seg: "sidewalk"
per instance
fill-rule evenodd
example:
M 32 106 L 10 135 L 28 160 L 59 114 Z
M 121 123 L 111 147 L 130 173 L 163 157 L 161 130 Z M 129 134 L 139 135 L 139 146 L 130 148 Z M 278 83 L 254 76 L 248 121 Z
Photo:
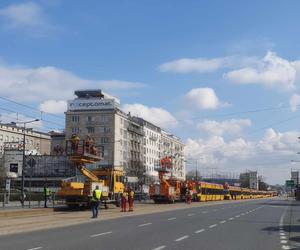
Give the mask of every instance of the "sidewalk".
M 21 201 L 14 201 L 12 202 L 7 203 L 9 204 L 4 204 L 2 201 L 0 204 L 0 211 L 3 210 L 18 209 L 22 209 Z M 31 201 L 29 207 L 29 201 L 25 201 L 24 203 L 24 207 L 23 209 L 34 208 L 43 207 L 44 205 L 44 201 Z M 50 203 L 49 206 L 52 206 L 52 203 Z
M 289 198 L 290 202 L 290 206 L 286 209 L 286 212 L 283 220 L 283 224 L 282 228 L 284 233 L 287 238 L 288 242 L 287 241 L 288 245 L 292 248 L 289 249 L 300 249 L 300 201 L 296 201 L 293 199 Z

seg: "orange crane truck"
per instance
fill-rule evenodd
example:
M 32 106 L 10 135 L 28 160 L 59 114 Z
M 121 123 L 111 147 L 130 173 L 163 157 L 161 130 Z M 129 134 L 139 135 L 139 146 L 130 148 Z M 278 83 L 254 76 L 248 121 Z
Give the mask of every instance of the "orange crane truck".
M 71 208 L 80 207 L 89 207 L 90 205 L 93 191 L 97 185 L 102 192 L 102 199 L 106 207 L 108 203 L 113 203 L 117 206 L 119 206 L 121 193 L 124 193 L 124 175 L 122 169 L 116 169 L 112 167 L 108 168 L 102 168 L 90 170 L 84 164 L 99 162 L 101 159 L 100 153 L 93 144 L 93 140 L 89 138 L 86 140 L 80 140 L 78 136 L 74 135 L 66 144 L 66 152 L 70 159 L 85 178 L 85 182 L 71 181 L 67 179 L 62 182 L 58 195 L 65 200 L 66 205 Z
M 183 182 L 171 177 L 170 176 L 167 180 L 166 175 L 166 174 L 171 172 L 167 169 L 171 167 L 171 159 L 170 157 L 166 157 L 162 159 L 161 159 L 160 163 L 161 167 L 157 169 L 159 176 L 159 184 L 154 184 L 150 185 L 149 191 L 150 199 L 153 199 L 155 203 L 167 202 L 174 203 L 175 201 L 179 201 L 182 200 L 184 195 L 182 191 L 184 187 Z

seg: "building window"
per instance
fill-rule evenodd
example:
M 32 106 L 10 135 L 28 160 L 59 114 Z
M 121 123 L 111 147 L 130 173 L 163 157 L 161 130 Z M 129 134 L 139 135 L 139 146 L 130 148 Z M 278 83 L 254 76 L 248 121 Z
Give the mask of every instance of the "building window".
M 87 127 L 87 132 L 90 134 L 94 134 L 95 130 L 95 128 L 93 127 Z
M 95 121 L 95 117 L 93 116 L 87 116 L 87 122 L 94 122 Z
M 108 143 L 109 142 L 109 138 L 107 137 L 101 137 L 100 139 L 101 143 Z
M 72 122 L 79 122 L 79 116 L 77 115 L 73 115 L 72 118 Z
M 100 122 L 108 122 L 109 121 L 109 117 L 106 115 L 102 115 L 104 116 L 100 116 Z
M 103 156 L 108 156 L 108 149 L 104 149 L 103 152 Z
M 103 133 L 110 133 L 111 129 L 110 127 L 100 127 L 100 132 Z
M 79 132 L 79 128 L 77 127 L 73 127 L 72 130 L 72 134 L 78 134 Z

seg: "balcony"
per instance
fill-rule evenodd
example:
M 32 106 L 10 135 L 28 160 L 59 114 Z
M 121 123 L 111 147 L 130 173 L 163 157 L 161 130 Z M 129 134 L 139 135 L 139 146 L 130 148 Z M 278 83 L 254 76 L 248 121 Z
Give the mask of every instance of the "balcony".
M 150 135 L 149 138 L 150 140 L 157 141 L 158 140 L 158 136 Z
M 141 136 L 144 136 L 145 134 L 143 130 L 141 129 L 143 128 L 132 126 L 134 125 L 129 125 L 127 129 L 129 131 L 137 134 Z

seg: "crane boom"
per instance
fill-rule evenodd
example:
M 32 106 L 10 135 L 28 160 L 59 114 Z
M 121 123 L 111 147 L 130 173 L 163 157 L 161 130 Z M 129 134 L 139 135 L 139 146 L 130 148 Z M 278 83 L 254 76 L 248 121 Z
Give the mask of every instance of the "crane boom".
M 83 165 L 77 165 L 76 163 L 76 166 L 84 176 L 88 178 L 90 180 L 94 182 L 98 182 L 101 181 L 98 177 Z

